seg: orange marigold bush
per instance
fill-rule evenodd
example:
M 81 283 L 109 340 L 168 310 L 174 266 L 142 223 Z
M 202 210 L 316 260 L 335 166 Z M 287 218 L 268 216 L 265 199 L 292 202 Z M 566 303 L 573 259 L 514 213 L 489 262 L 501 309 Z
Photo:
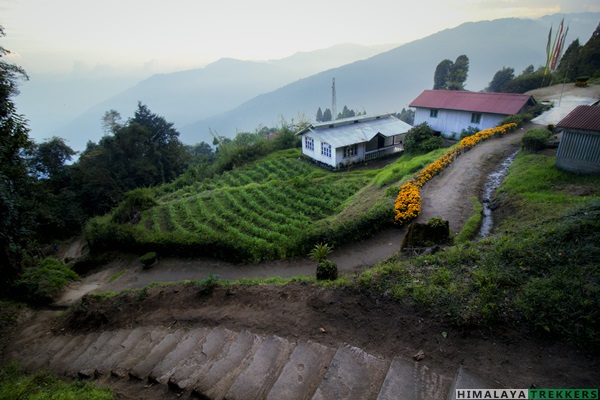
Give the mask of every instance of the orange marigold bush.
M 420 214 L 421 208 L 421 197 L 419 191 L 419 187 L 413 181 L 409 181 L 402 186 L 395 202 L 395 221 L 399 224 L 403 224 L 415 218 Z
M 469 150 L 482 141 L 492 137 L 499 137 L 517 128 L 517 124 L 512 123 L 497 127 L 483 130 L 471 136 L 463 138 L 456 147 L 448 151 L 435 161 L 427 166 L 412 179 L 406 183 L 401 187 L 395 203 L 395 222 L 400 225 L 404 224 L 415 218 L 420 214 L 421 208 L 421 203 L 420 188 L 427 182 L 442 171 L 462 153 Z

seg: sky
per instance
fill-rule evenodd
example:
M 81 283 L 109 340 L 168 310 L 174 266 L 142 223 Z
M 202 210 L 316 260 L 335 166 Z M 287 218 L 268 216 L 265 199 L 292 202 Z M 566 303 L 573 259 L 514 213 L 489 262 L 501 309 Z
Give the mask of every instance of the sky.
M 22 66 L 31 74 L 108 75 L 127 71 L 170 72 L 203 66 L 224 57 L 252 60 L 282 59 L 299 51 L 309 51 L 343 43 L 374 45 L 409 42 L 465 22 L 511 17 L 534 18 L 555 13 L 600 12 L 600 0 L 413 0 L 346 0 L 342 1 L 318 0 L 98 0 L 0 0 L 0 23 L 5 29 L 6 37 L 2 38 L 2 46 L 14 52 L 8 59 Z

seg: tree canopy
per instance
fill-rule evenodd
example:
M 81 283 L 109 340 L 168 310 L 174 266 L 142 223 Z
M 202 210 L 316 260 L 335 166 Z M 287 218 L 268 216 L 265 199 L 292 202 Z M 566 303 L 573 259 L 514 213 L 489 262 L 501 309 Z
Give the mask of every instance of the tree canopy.
M 468 75 L 469 63 L 469 58 L 465 55 L 461 55 L 453 62 L 448 59 L 443 60 L 438 64 L 434 73 L 434 81 L 433 90 L 465 90 L 465 83 Z
M 27 158 L 33 150 L 33 143 L 29 138 L 29 130 L 25 118 L 16 112 L 16 107 L 12 99 L 18 92 L 18 80 L 27 79 L 27 75 L 22 68 L 7 62 L 2 58 L 11 51 L 0 46 L 0 290 L 3 290 L 17 276 L 21 259 L 33 234 L 35 207 L 30 195 L 35 181 L 29 173 Z M 4 29 L 0 25 L 0 38 L 5 36 Z

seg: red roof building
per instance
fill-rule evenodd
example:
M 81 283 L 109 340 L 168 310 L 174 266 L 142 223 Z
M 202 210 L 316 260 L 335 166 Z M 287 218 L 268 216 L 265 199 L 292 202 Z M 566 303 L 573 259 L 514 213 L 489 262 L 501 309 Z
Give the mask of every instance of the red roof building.
M 536 104 L 535 100 L 532 96 L 523 94 L 480 92 L 445 90 L 425 90 L 413 101 L 408 106 L 416 108 L 414 125 L 426 122 L 435 130 L 447 137 L 458 139 L 463 130 L 472 129 L 481 130 L 494 127 L 506 116 L 526 112 L 527 108 Z

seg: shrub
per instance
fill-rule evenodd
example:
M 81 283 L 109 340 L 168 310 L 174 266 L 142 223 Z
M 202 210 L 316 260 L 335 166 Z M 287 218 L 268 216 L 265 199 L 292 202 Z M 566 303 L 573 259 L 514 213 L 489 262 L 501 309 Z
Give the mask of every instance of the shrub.
M 141 212 L 157 205 L 154 193 L 150 188 L 137 188 L 125 194 L 125 198 L 116 209 L 113 215 L 113 221 L 119 223 L 135 223 L 139 222 Z
M 413 128 L 407 133 L 404 141 L 404 145 L 406 153 L 426 153 L 444 146 L 443 138 L 435 135 L 435 132 L 426 122 Z
M 27 300 L 36 304 L 42 304 L 51 302 L 53 297 L 57 294 L 70 282 L 78 279 L 78 275 L 68 267 L 63 264 L 58 260 L 53 258 L 45 258 L 36 265 L 24 270 L 17 282 L 17 287 L 24 289 L 24 295 Z
M 337 279 L 338 275 L 338 270 L 336 264 L 330 260 L 324 259 L 318 263 L 316 272 L 316 276 L 317 280 L 333 280 Z
M 198 293 L 201 297 L 210 295 L 218 284 L 219 276 L 214 274 L 209 274 L 205 279 L 201 280 L 195 282 L 195 284 L 198 289 Z
M 460 139 L 462 139 L 466 137 L 471 136 L 479 132 L 479 129 L 470 126 L 467 128 L 462 130 L 460 135 Z
M 144 268 L 147 268 L 155 262 L 157 261 L 157 253 L 155 252 L 149 252 L 139 257 L 140 263 L 141 261 L 144 266 Z
M 314 246 L 311 250 L 308 255 L 310 259 L 318 262 L 319 263 L 327 259 L 328 255 L 330 254 L 334 247 L 326 243 L 319 243 Z
M 529 121 L 533 118 L 533 114 L 513 114 L 515 115 L 510 115 L 508 116 L 498 123 L 498 126 L 507 125 L 505 124 L 515 123 L 519 127 Z
M 521 148 L 527 151 L 536 151 L 544 149 L 546 146 L 551 134 L 547 129 L 538 128 L 536 129 L 532 129 L 526 132 L 522 139 L 521 144 Z

